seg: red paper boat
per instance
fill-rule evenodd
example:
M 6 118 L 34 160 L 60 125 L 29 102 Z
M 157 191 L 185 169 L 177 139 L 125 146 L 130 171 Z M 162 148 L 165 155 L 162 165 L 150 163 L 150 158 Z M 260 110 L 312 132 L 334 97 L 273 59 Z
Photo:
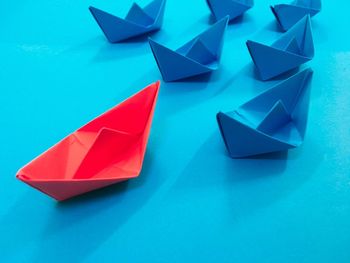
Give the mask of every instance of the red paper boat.
M 152 84 L 115 107 L 103 114 L 68 136 L 18 171 L 17 178 L 59 201 L 138 176 L 141 170 L 151 125 L 160 83 L 158 82 Z

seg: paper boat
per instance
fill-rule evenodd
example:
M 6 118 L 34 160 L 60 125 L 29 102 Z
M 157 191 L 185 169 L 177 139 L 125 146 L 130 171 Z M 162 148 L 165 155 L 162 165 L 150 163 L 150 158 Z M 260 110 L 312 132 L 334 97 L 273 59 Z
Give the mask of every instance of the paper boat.
M 142 8 L 135 3 L 132 6 L 127 15 L 124 19 L 118 17 L 101 10 L 94 7 L 89 7 L 89 9 L 108 40 L 109 42 L 114 43 L 129 39 L 138 36 L 152 32 L 160 29 L 163 22 L 163 19 L 166 0 L 155 0 L 146 6 L 147 7 Z
M 306 15 L 310 15 L 311 17 L 315 15 L 321 11 L 321 0 L 296 0 L 289 4 L 280 4 L 270 7 L 280 27 L 285 31 L 289 30 L 293 26 L 301 19 Z
M 229 153 L 232 158 L 240 158 L 279 151 L 283 151 L 300 146 L 303 142 L 307 123 L 310 93 L 310 86 L 312 75 L 312 69 L 306 69 L 275 86 L 244 104 L 235 111 L 228 113 L 217 113 L 217 119 L 222 136 Z
M 158 43 L 151 39 L 149 41 L 152 51 L 164 81 L 174 81 L 210 72 L 218 69 L 223 45 L 223 40 L 228 21 L 228 17 L 226 17 L 219 21 L 202 33 L 175 51 L 172 50 Z
M 228 15 L 230 21 L 240 16 L 245 13 L 248 9 L 252 8 L 254 4 L 254 0 L 206 0 L 212 14 L 216 20 L 219 20 L 223 18 Z
M 139 176 L 141 170 L 145 152 L 160 83 L 151 84 L 151 85 L 95 119 L 68 136 L 18 171 L 17 178 L 31 186 L 60 201 L 90 191 Z
M 310 60 L 314 57 L 314 48 L 311 25 L 309 16 L 306 16 L 288 31 L 282 35 L 282 37 L 270 46 L 251 41 L 247 41 L 247 46 L 254 63 L 259 73 L 262 80 L 267 80 L 293 69 Z

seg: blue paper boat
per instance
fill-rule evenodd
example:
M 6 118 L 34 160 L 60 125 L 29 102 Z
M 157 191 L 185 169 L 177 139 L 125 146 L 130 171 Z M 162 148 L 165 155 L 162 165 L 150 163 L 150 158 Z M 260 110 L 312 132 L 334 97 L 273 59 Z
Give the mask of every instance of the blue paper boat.
M 249 9 L 253 7 L 255 1 L 251 0 L 207 0 L 207 3 L 211 11 L 211 12 L 216 20 L 219 20 L 223 18 L 228 15 L 229 15 L 229 19 L 230 21 L 240 16 L 244 13 Z
M 94 7 L 89 7 L 89 9 L 108 40 L 109 42 L 114 43 L 122 41 L 138 36 L 152 32 L 160 29 L 163 21 L 166 0 L 155 0 L 146 6 L 147 7 L 142 8 L 135 3 L 132 6 L 127 15 L 124 19 L 118 17 L 101 10 Z
M 293 26 L 301 19 L 306 15 L 310 15 L 311 17 L 315 15 L 321 11 L 321 0 L 296 0 L 289 4 L 280 4 L 270 7 L 280 27 L 285 31 L 289 30 Z
M 158 43 L 151 39 L 149 41 L 152 51 L 164 81 L 174 81 L 194 76 L 213 71 L 218 69 L 223 45 L 223 40 L 228 21 L 228 16 L 213 25 L 208 29 L 175 51 L 172 50 Z
M 247 41 L 247 46 L 253 61 L 259 73 L 262 80 L 267 80 L 293 69 L 310 60 L 314 57 L 314 48 L 311 25 L 310 20 L 310 16 L 306 16 L 298 22 L 288 31 L 282 35 L 283 36 L 270 46 L 251 41 Z
M 303 142 L 307 124 L 309 103 L 311 86 L 310 86 L 313 70 L 307 69 L 298 73 L 266 91 L 244 104 L 235 111 L 228 113 L 217 113 L 217 119 L 222 136 L 229 153 L 232 158 L 240 158 L 279 151 L 283 151 L 300 146 Z

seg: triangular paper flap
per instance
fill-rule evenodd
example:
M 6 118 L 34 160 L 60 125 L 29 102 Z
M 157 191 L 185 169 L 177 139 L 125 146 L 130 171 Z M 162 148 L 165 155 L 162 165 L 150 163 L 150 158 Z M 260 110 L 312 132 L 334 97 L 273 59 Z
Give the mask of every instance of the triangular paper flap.
M 209 49 L 205 46 L 201 40 L 197 40 L 193 45 L 186 55 L 186 57 L 190 58 L 196 61 L 201 64 L 209 64 L 215 61 L 216 60 L 215 56 L 211 53 Z
M 306 57 L 310 59 L 312 59 L 314 55 L 314 48 L 312 34 L 311 25 L 311 21 L 310 16 L 307 15 L 298 22 L 290 29 L 280 37 L 277 41 L 272 44 L 272 47 L 276 47 L 275 48 L 284 50 L 287 45 L 288 47 L 288 45 L 292 39 L 296 39 L 296 40 L 301 51 L 301 55 Z
M 145 7 L 144 6 L 143 11 L 149 16 L 154 19 L 154 20 L 160 18 L 158 17 L 164 13 L 165 3 L 166 5 L 166 0 L 154 0 Z
M 314 47 L 312 29 L 311 24 L 311 20 L 309 16 L 307 16 L 307 20 L 304 35 L 304 40 L 302 48 L 301 47 L 302 53 L 303 55 L 309 57 L 309 58 L 313 58 L 314 56 Z
M 294 110 L 292 114 L 292 117 L 294 124 L 298 130 L 303 139 L 306 131 L 308 116 L 310 99 L 311 85 L 312 80 L 313 72 L 310 68 L 305 71 L 305 76 L 303 85 L 304 87 L 300 94 L 296 104 L 294 107 Z
M 105 113 L 98 117 L 79 129 L 79 131 L 92 132 L 99 132 L 103 127 L 124 132 L 132 134 L 138 134 L 143 132 L 150 117 L 151 112 L 154 107 L 159 88 L 159 82 L 151 84 L 147 87 Z
M 113 164 L 117 164 L 121 160 L 126 159 L 125 153 L 130 152 L 130 151 L 136 154 L 140 154 L 138 149 L 140 148 L 142 134 L 136 135 L 129 134 L 124 132 L 103 128 L 99 133 L 81 163 L 74 176 L 74 179 L 88 179 L 95 176 L 98 173 L 107 167 Z M 140 165 L 139 160 L 142 159 L 137 157 L 133 159 L 137 162 L 131 165 L 139 167 Z M 129 156 L 127 157 L 131 158 L 134 156 Z
M 207 0 L 207 3 L 210 9 L 216 20 L 219 20 L 223 18 L 228 15 L 229 15 L 229 19 L 231 20 L 241 15 L 246 11 L 254 5 L 253 0 Z
M 283 30 L 283 31 L 287 31 L 288 30 L 292 27 L 305 16 L 308 15 L 312 16 L 316 15 L 319 11 L 298 6 L 285 4 L 281 4 L 279 5 L 271 6 L 271 9 L 278 23 Z
M 250 127 L 257 130 L 257 132 L 260 132 L 271 137 L 277 141 L 291 145 L 295 147 L 299 146 L 303 141 L 303 139 L 300 134 L 290 117 L 289 116 L 289 121 L 285 122 L 286 123 L 281 122 L 279 127 L 276 126 L 274 129 L 270 128 L 263 131 L 258 129 L 259 124 L 266 118 L 267 113 L 263 112 L 245 111 L 240 108 L 232 112 L 226 113 L 226 115 L 240 123 L 244 126 Z
M 312 72 L 310 69 L 306 69 L 281 82 L 247 102 L 240 107 L 238 111 L 244 111 L 244 115 L 249 112 L 255 115 L 261 113 L 259 114 L 264 114 L 270 110 L 274 106 L 277 101 L 283 102 L 284 107 L 288 113 L 292 114 L 294 111 L 299 99 L 300 99 L 304 89 L 308 87 L 305 81 L 309 77 Z M 262 119 L 263 115 L 259 118 Z
M 221 52 L 222 51 L 224 35 L 227 27 L 228 21 L 228 16 L 224 18 L 217 22 L 204 32 L 200 34 L 197 38 L 201 40 L 208 50 L 218 59 L 220 58 Z
M 287 150 L 295 146 L 285 143 L 281 142 L 269 136 L 250 127 L 246 126 L 225 114 L 223 113 L 218 113 L 217 118 L 221 133 L 224 140 L 229 153 L 231 157 L 236 158 L 241 158 L 261 154 Z
M 280 15 L 278 10 L 280 5 L 276 5 L 274 6 L 270 6 L 270 8 L 277 22 L 277 23 L 279 26 L 283 31 L 287 31 L 289 28 L 295 24 L 289 26 L 288 28 L 288 25 L 284 23 L 283 19 Z M 287 27 L 288 29 L 286 29 Z
M 111 185 L 118 182 L 125 181 L 120 179 L 106 180 L 87 180 L 65 181 L 27 181 L 21 179 L 22 181 L 44 193 L 52 197 L 58 201 L 62 201 L 75 196 L 91 191 Z
M 162 76 L 165 81 L 173 81 L 193 76 L 211 71 L 213 70 L 200 64 L 186 57 L 159 44 L 151 39 L 148 39 L 154 56 L 156 60 L 157 64 Z
M 198 41 L 201 41 L 204 46 L 208 49 L 210 53 L 216 57 L 218 59 L 220 56 L 222 48 L 225 29 L 227 26 L 227 21 L 226 23 L 226 27 L 221 30 L 219 30 L 219 28 L 225 25 L 226 17 L 216 23 L 208 29 L 176 50 L 176 52 L 181 54 L 185 56 Z
M 154 19 L 144 12 L 144 11 L 138 4 L 134 3 L 133 4 L 128 13 L 125 19 L 126 20 L 133 22 L 133 23 L 142 25 L 146 27 L 147 26 L 153 23 L 154 23 Z
M 71 142 L 71 137 L 66 137 L 58 143 L 36 158 L 17 172 L 17 177 L 22 180 L 37 180 L 42 179 L 44 175 L 46 179 L 53 179 L 62 178 L 66 172 L 66 166 L 68 161 L 69 155 L 69 150 Z
M 257 128 L 257 130 L 261 131 L 264 133 L 268 134 L 272 134 L 281 127 L 283 126 L 291 120 L 290 115 L 287 111 L 281 100 L 278 100 L 274 106 L 272 108 L 266 115 Z
M 296 40 L 301 48 L 304 41 L 305 30 L 307 23 L 307 16 L 306 16 L 302 18 L 304 19 L 299 20 L 291 29 L 286 32 L 282 34 L 280 38 L 274 42 L 271 46 L 276 48 L 283 49 L 289 44 L 292 39 L 296 39 Z
M 322 5 L 321 0 L 295 0 L 294 2 L 293 0 L 293 5 L 294 5 L 310 9 L 312 9 L 320 11 L 322 7 Z
M 293 38 L 288 45 L 285 50 L 286 51 L 291 52 L 289 53 L 300 54 L 300 48 L 298 44 L 298 43 L 295 38 Z
M 97 137 L 94 129 L 98 128 L 100 124 L 107 124 L 106 120 L 113 116 L 115 108 L 103 115 L 67 137 L 19 170 L 17 174 L 17 178 L 47 194 L 59 200 L 62 200 L 95 189 L 131 178 L 138 176 L 141 168 L 146 148 L 159 87 L 159 81 L 149 86 L 135 95 L 134 97 L 149 99 L 145 94 L 152 95 L 152 101 L 148 114 L 143 130 L 142 134 L 129 133 L 122 131 L 116 131 L 109 128 L 101 128 Z M 131 120 L 136 121 L 138 116 L 133 116 Z M 136 99 L 132 104 L 138 104 Z M 94 122 L 97 120 L 102 121 L 102 123 Z M 74 178 L 73 174 L 76 174 L 78 178 Z M 112 120 L 112 126 L 116 122 Z M 84 127 L 88 129 L 85 132 Z M 127 111 L 123 113 L 131 113 Z
M 308 58 L 294 54 L 268 46 L 255 42 L 251 41 L 247 41 L 247 46 L 254 63 L 255 64 L 260 75 L 262 80 L 267 80 L 277 76 L 290 70 L 295 68 L 310 60 Z
M 197 41 L 199 40 L 198 37 L 195 37 L 195 38 L 186 43 L 177 49 L 176 48 L 175 52 L 180 54 L 184 56 L 186 56 L 186 55 Z
M 101 10 L 94 7 L 89 7 L 89 9 L 98 24 L 108 40 L 112 43 L 118 42 L 143 33 L 145 32 L 145 28 L 133 23 L 126 21 L 125 20 Z

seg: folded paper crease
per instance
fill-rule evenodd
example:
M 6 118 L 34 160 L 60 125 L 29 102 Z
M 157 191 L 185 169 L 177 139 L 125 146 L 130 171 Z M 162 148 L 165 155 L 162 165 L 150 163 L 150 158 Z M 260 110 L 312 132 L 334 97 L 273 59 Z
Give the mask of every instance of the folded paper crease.
M 312 72 L 312 69 L 306 69 L 289 78 L 266 91 L 244 104 L 236 110 L 232 112 L 226 113 L 218 112 L 217 117 L 218 124 L 226 146 L 231 157 L 238 158 L 286 150 L 300 146 L 304 139 L 307 123 Z
M 146 6 L 147 7 L 142 8 L 136 3 L 133 4 L 125 18 L 120 18 L 104 11 L 94 7 L 89 7 L 90 12 L 93 16 L 109 42 L 114 43 L 120 42 L 125 40 L 159 30 L 162 26 L 164 14 L 166 0 L 153 0 L 153 1 Z
M 271 7 L 272 12 L 275 17 L 278 24 L 283 31 L 287 31 L 297 23 L 302 18 L 307 15 L 314 16 L 320 12 L 322 7 L 321 0 L 295 0 L 288 4 L 278 4 Z
M 278 40 L 271 45 L 262 44 L 254 41 L 248 40 L 247 43 L 248 50 L 262 80 L 268 80 L 288 71 L 294 69 L 311 60 L 314 56 L 314 48 L 311 25 L 309 16 L 306 16 L 301 20 L 287 32 L 282 35 Z
M 141 170 L 150 130 L 159 87 L 159 81 L 149 86 L 123 102 L 85 125 L 68 136 L 18 171 L 17 177 L 26 183 L 48 194 L 58 200 L 63 200 L 82 193 L 138 176 Z
M 151 39 L 149 39 L 150 46 L 162 76 L 165 81 L 174 81 L 194 76 L 213 71 L 218 69 L 223 45 L 223 40 L 228 21 L 228 17 L 226 17 L 221 20 L 199 35 L 176 50 L 172 50 Z

